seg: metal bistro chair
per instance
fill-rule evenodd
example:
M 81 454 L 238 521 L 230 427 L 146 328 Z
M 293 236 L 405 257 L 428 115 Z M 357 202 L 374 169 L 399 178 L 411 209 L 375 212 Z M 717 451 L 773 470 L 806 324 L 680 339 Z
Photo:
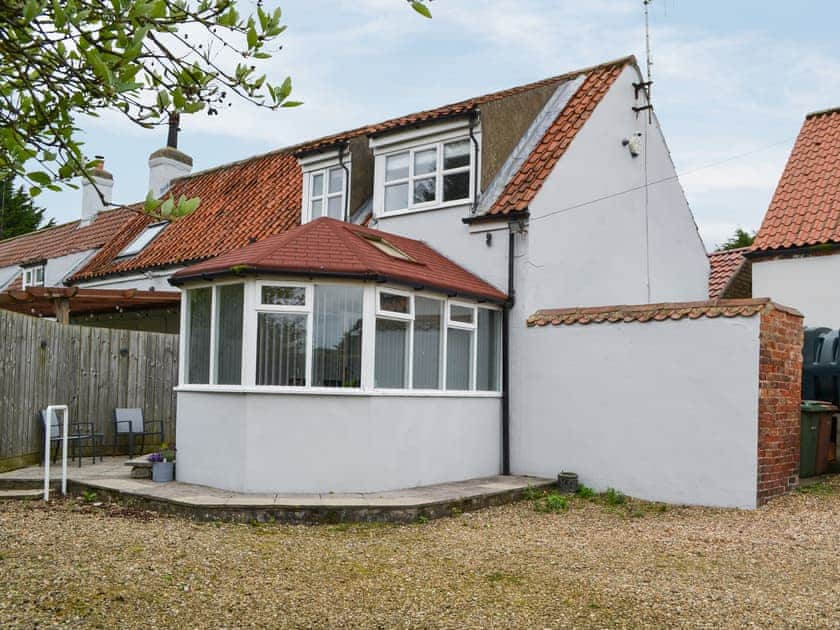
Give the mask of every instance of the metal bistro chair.
M 105 434 L 95 432 L 93 423 L 87 422 L 71 422 L 68 426 L 68 436 L 71 458 L 75 459 L 78 451 L 79 468 L 82 464 L 82 453 L 80 448 L 86 440 L 91 443 L 92 460 L 95 464 L 97 452 L 97 442 L 101 446 Z M 46 437 L 46 429 L 49 425 L 49 444 L 44 438 L 41 459 L 42 464 L 47 448 L 52 449 L 52 445 L 56 443 L 56 447 L 52 453 L 52 462 L 56 461 L 62 437 L 63 419 L 59 419 L 58 414 L 53 412 L 48 418 L 46 410 L 39 411 L 44 434 Z M 100 449 L 99 457 L 102 462 L 102 454 Z
M 163 441 L 163 421 L 144 421 L 142 409 L 138 408 L 116 408 L 114 412 L 114 433 L 113 452 L 116 453 L 117 441 L 120 435 L 127 435 L 129 457 L 134 458 L 134 439 L 137 435 L 141 438 L 140 447 L 140 455 L 143 454 L 146 436 L 157 436 L 159 443 Z

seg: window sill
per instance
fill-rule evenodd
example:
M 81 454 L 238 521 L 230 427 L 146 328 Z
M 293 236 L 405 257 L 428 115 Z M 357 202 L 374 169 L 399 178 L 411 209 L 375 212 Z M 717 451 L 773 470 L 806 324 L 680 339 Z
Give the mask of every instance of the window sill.
M 503 394 L 499 392 L 483 391 L 454 391 L 432 390 L 391 390 L 377 389 L 371 390 L 331 388 L 275 387 L 247 386 L 200 385 L 181 385 L 174 388 L 175 392 L 196 393 L 226 393 L 249 394 L 300 395 L 322 396 L 415 397 L 468 398 L 501 398 Z
M 383 210 L 374 214 L 374 220 L 388 219 L 394 217 L 435 211 L 463 206 L 468 208 L 472 203 L 472 199 L 463 199 L 431 205 L 388 212 Z

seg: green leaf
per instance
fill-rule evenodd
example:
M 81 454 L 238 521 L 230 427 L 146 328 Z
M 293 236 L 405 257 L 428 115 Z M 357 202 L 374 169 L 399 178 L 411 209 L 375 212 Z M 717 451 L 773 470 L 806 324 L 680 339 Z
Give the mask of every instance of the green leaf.
M 258 42 L 258 35 L 254 27 L 248 28 L 247 35 L 246 34 L 248 48 L 251 49 L 255 48 Z
M 281 106 L 281 107 L 288 108 L 298 107 L 304 104 L 303 103 L 302 101 L 284 101 Z
M 33 21 L 41 11 L 40 3 L 36 0 L 27 0 L 24 6 L 23 12 L 23 16 L 25 23 L 29 23 Z
M 423 16 L 430 19 L 432 18 L 431 12 L 424 2 L 417 0 L 413 0 L 411 3 L 411 7 L 418 13 Z
M 43 186 L 47 186 L 52 182 L 52 178 L 46 172 L 40 171 L 34 171 L 26 174 L 26 177 L 32 181 Z
M 149 191 L 146 198 L 144 202 L 144 210 L 148 213 L 154 212 L 156 210 L 161 206 L 162 202 L 154 197 L 151 191 Z

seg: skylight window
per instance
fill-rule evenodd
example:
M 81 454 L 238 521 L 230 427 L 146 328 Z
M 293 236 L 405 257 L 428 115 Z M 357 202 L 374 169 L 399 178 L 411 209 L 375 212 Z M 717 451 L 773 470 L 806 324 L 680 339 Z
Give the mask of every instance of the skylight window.
M 166 226 L 167 222 L 161 222 L 149 226 L 142 232 L 127 246 L 118 254 L 118 258 L 133 256 L 141 252 Z
M 390 257 L 411 262 L 417 262 L 407 254 L 381 237 L 370 235 L 361 235 L 365 240 L 373 246 Z

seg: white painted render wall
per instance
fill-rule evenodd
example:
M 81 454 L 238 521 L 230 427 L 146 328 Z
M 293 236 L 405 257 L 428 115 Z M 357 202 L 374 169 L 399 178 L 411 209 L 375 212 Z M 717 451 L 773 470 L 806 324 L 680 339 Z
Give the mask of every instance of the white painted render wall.
M 752 294 L 756 297 L 771 297 L 774 301 L 796 308 L 805 316 L 805 325 L 810 327 L 819 326 L 834 328 L 840 327 L 840 293 L 837 289 L 840 278 L 840 255 L 832 254 L 774 260 L 757 260 L 752 262 Z
M 512 390 L 516 392 L 512 408 L 512 473 L 552 476 L 564 470 L 578 473 L 581 482 L 602 492 L 610 486 L 638 498 L 674 503 L 749 508 L 756 506 L 757 474 L 759 336 L 760 316 L 654 322 L 533 327 L 520 336 L 520 345 L 512 371 Z
M 174 292 L 181 290 L 169 283 L 168 279 L 182 267 L 159 270 L 139 274 L 115 275 L 77 283 L 79 287 L 105 289 L 135 289 L 143 291 L 153 290 Z
M 500 402 L 499 398 L 367 395 L 308 395 L 248 393 L 205 393 L 180 391 L 177 410 L 178 480 L 243 492 L 366 492 L 413 487 L 492 475 L 499 473 L 501 455 L 500 432 Z

